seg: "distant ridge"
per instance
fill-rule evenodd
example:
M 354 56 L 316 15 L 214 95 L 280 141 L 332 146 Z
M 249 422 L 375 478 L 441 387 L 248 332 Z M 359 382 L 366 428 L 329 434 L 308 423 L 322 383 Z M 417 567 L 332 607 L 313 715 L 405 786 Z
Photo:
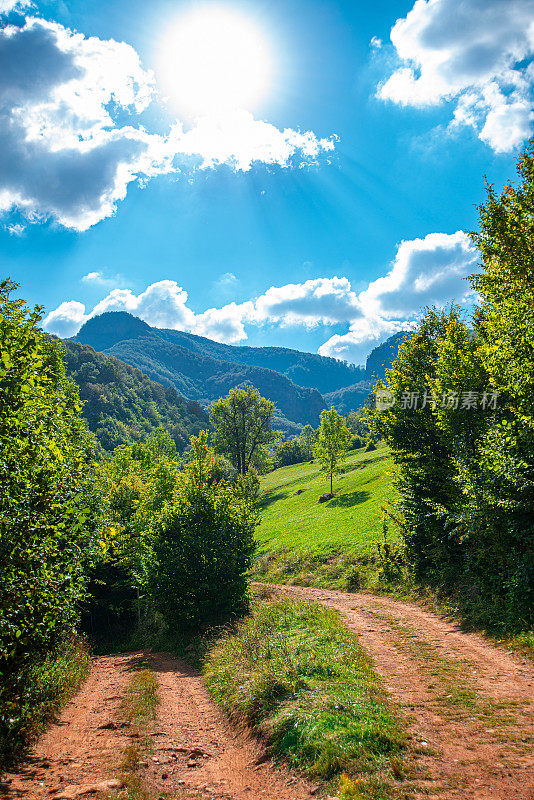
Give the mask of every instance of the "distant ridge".
M 370 353 L 365 369 L 331 358 L 281 347 L 253 347 L 222 344 L 201 336 L 174 330 L 155 328 L 126 312 L 107 312 L 87 321 L 72 341 L 90 346 L 137 368 L 154 381 L 173 387 L 184 397 L 206 406 L 237 386 L 252 384 L 279 409 L 279 427 L 292 434 L 305 424 L 318 425 L 321 410 L 332 403 L 341 413 L 363 405 L 377 377 L 381 377 L 396 356 L 399 344 L 405 334 L 396 334 Z
M 153 381 L 133 367 L 108 355 L 95 351 L 90 345 L 83 345 L 67 340 L 64 344 L 64 359 L 67 375 L 78 384 L 83 405 L 83 413 L 87 426 L 95 435 L 104 452 L 112 452 L 117 446 L 143 440 L 160 425 L 169 431 L 179 451 L 186 447 L 190 436 L 208 426 L 208 415 L 200 405 L 179 395 L 173 387 L 165 387 Z

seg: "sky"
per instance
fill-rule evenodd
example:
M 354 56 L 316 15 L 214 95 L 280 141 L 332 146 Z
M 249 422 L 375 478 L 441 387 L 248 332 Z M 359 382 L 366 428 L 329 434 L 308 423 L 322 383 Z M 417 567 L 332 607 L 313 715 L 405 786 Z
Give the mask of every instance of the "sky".
M 534 0 L 384 0 L 378 4 L 351 0 L 101 0 L 0 0 L 0 274 L 16 281 L 27 304 L 44 306 L 43 328 L 62 337 L 73 336 L 88 318 L 108 310 L 126 310 L 155 326 L 188 331 L 232 344 L 288 346 L 361 364 L 374 346 L 416 321 L 424 306 L 460 303 L 468 310 L 475 299 L 465 278 L 478 270 L 479 257 L 467 233 L 477 228 L 477 207 L 485 198 L 484 177 L 500 190 L 514 176 L 518 154 L 534 132 Z

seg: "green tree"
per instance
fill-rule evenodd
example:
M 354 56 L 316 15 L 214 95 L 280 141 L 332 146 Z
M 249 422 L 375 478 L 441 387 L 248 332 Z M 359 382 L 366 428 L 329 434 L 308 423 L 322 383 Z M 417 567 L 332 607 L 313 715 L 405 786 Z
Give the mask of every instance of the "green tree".
M 451 418 L 452 409 L 441 409 L 442 395 L 472 386 L 474 377 L 467 359 L 458 353 L 470 336 L 457 308 L 447 312 L 430 309 L 423 317 L 417 330 L 401 344 L 396 362 L 387 373 L 389 389 L 395 398 L 395 405 L 387 411 L 374 411 L 375 430 L 390 446 L 398 469 L 397 480 L 407 548 L 418 579 L 439 585 L 458 574 L 460 551 L 446 524 L 446 520 L 460 500 L 461 490 L 456 479 L 458 467 L 455 457 L 465 451 L 463 436 L 467 413 L 459 408 L 455 419 Z M 455 363 L 459 370 L 454 375 Z
M 249 386 L 245 389 L 237 388 L 231 390 L 226 398 L 222 398 L 211 405 L 210 421 L 213 428 L 213 440 L 216 451 L 227 457 L 240 473 L 244 474 L 253 466 L 262 462 L 268 454 L 268 446 L 277 440 L 277 434 L 272 428 L 275 407 L 272 402 L 262 397 L 254 387 Z
M 321 411 L 317 441 L 314 447 L 314 455 L 319 460 L 322 470 L 330 480 L 330 493 L 333 494 L 333 476 L 339 473 L 341 467 L 345 460 L 350 443 L 351 436 L 346 426 L 343 418 L 332 406 L 330 410 Z
M 131 625 L 135 615 L 139 623 L 142 616 L 150 612 L 148 577 L 150 564 L 154 556 L 153 552 L 156 528 L 164 505 L 171 501 L 180 466 L 173 439 L 162 427 L 147 437 L 145 442 L 116 448 L 111 459 L 99 465 L 96 478 L 101 488 L 101 509 L 103 520 L 103 543 L 105 550 L 103 557 L 91 572 L 91 597 L 87 611 L 90 622 L 92 632 L 110 631 L 113 627 Z M 136 605 L 136 615 L 132 610 Z
M 281 443 L 276 449 L 275 454 L 275 466 L 278 467 L 300 463 L 306 459 L 306 454 L 302 450 L 300 438 L 295 437 L 293 438 Z
M 311 425 L 307 424 L 303 429 L 300 437 L 300 445 L 305 459 L 313 459 L 313 448 L 317 439 L 317 432 Z
M 250 566 L 253 549 L 253 533 L 257 518 L 255 507 L 257 484 L 252 473 L 242 476 L 236 487 L 211 479 L 216 462 L 215 456 L 207 443 L 207 432 L 203 431 L 199 436 L 190 438 L 195 457 L 176 480 L 172 501 L 167 504 L 160 519 L 154 549 L 153 569 L 150 585 L 156 605 L 169 625 L 182 628 L 205 626 L 230 614 L 243 612 L 248 606 L 246 573 Z
M 519 161 L 520 185 L 507 185 L 500 196 L 488 185 L 486 202 L 479 209 L 480 231 L 471 235 L 482 256 L 481 271 L 470 280 L 482 301 L 468 324 L 456 307 L 447 312 L 428 310 L 412 337 L 403 343 L 387 381 L 398 402 L 390 411 L 375 414 L 375 424 L 390 446 L 399 471 L 401 517 L 409 556 L 418 578 L 455 592 L 456 599 L 473 618 L 494 625 L 529 627 L 534 619 L 534 172 L 534 143 L 529 144 Z M 439 401 L 419 405 L 399 403 L 403 396 L 433 394 Z M 482 401 L 475 410 L 457 401 L 466 390 Z
M 92 488 L 92 461 L 94 442 L 82 420 L 77 388 L 65 378 L 61 346 L 43 335 L 39 329 L 42 309 L 28 310 L 22 301 L 10 298 L 17 285 L 5 280 L 0 285 L 0 448 L 2 456 L 0 479 L 0 749 L 8 749 L 13 739 L 24 740 L 26 712 L 31 705 L 31 671 L 49 653 L 59 647 L 77 624 L 80 602 L 85 595 L 86 571 L 94 556 L 98 542 L 95 528 L 96 500 Z

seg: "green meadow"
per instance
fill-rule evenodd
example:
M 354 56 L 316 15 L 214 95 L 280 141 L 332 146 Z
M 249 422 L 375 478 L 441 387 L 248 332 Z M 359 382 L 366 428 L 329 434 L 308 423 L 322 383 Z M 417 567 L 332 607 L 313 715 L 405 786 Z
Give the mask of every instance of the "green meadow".
M 382 511 L 393 499 L 392 463 L 388 448 L 379 444 L 376 451 L 366 452 L 362 449 L 350 453 L 340 474 L 335 478 L 334 487 L 335 497 L 324 503 L 319 503 L 319 497 L 330 488 L 316 461 L 276 469 L 262 478 L 260 504 L 261 520 L 256 530 L 257 547 L 255 565 L 255 576 L 261 579 L 340 588 L 360 588 L 376 581 L 380 564 L 378 544 L 383 544 Z M 389 533 L 390 543 L 396 539 L 393 531 Z

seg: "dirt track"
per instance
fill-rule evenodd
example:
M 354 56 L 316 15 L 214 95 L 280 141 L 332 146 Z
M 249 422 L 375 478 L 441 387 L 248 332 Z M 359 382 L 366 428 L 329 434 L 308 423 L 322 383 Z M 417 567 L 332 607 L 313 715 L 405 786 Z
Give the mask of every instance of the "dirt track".
M 127 727 L 121 725 L 119 707 L 133 668 L 141 655 L 148 661 L 158 678 L 160 701 L 151 750 L 141 763 L 142 778 L 152 797 L 159 798 L 163 791 L 175 800 L 198 798 L 209 800 L 299 800 L 310 797 L 312 786 L 262 758 L 263 750 L 256 740 L 231 726 L 210 700 L 198 673 L 182 661 L 165 653 L 136 655 L 96 658 L 89 678 L 74 701 L 64 710 L 58 722 L 45 734 L 34 748 L 28 761 L 17 774 L 8 775 L 0 784 L 1 797 L 11 800 L 20 798 L 69 800 L 76 797 L 116 795 L 121 774 L 120 764 L 130 738 Z
M 322 603 L 339 611 L 350 628 L 358 634 L 360 642 L 372 656 L 388 690 L 409 721 L 412 740 L 421 753 L 420 760 L 429 777 L 421 782 L 421 796 L 472 800 L 534 800 L 534 667 L 531 663 L 489 643 L 483 637 L 463 632 L 459 627 L 415 605 L 381 597 L 298 587 L 283 587 L 283 592 L 293 597 Z
M 409 797 L 466 800 L 534 800 L 534 669 L 531 663 L 510 654 L 416 606 L 386 598 L 285 586 L 282 591 L 296 598 L 312 600 L 339 610 L 374 659 L 388 690 L 408 720 L 410 736 L 420 769 L 410 782 L 418 789 Z M 264 760 L 260 745 L 252 738 L 230 726 L 209 699 L 199 674 L 178 658 L 162 653 L 145 656 L 158 678 L 161 702 L 151 751 L 141 763 L 142 777 L 152 797 L 186 798 L 230 800 L 298 800 L 309 797 L 315 787 Z M 1 797 L 67 800 L 89 794 L 117 796 L 121 758 L 131 739 L 127 728 L 120 723 L 120 703 L 139 654 L 96 658 L 89 679 L 55 724 L 38 742 L 25 765 L 0 783 Z

